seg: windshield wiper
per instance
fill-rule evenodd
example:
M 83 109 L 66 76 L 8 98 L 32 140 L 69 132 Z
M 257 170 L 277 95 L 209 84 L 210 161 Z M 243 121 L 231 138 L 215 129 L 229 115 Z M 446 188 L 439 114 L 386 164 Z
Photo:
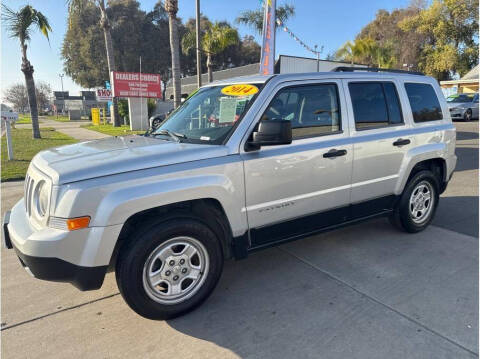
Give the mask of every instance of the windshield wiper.
M 186 135 L 168 130 L 169 129 L 163 129 L 155 133 L 155 135 L 167 135 L 171 137 L 175 142 L 180 142 L 180 138 L 186 139 L 187 137 Z

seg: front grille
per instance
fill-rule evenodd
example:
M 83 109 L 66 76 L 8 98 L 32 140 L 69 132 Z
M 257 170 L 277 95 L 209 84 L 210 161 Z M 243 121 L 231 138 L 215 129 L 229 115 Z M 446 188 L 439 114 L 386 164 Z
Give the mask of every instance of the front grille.
M 26 212 L 27 212 L 28 216 L 31 216 L 32 199 L 34 186 L 34 180 L 27 174 L 25 179 L 24 190 L 24 196 Z

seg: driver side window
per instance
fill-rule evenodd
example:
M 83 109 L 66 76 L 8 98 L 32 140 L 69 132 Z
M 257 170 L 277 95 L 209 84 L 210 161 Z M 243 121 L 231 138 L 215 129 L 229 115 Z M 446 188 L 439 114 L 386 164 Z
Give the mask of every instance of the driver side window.
M 280 119 L 291 121 L 293 139 L 305 138 L 336 133 L 341 132 L 340 104 L 339 104 L 337 84 L 326 83 L 324 84 L 294 86 L 282 89 L 278 92 L 262 116 L 262 120 Z

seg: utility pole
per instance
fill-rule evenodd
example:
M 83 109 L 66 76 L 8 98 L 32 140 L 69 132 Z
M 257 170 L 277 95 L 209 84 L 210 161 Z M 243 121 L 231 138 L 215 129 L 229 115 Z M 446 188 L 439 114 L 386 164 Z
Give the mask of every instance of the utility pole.
M 61 81 L 62 97 L 63 102 L 62 105 L 62 114 L 64 114 L 65 103 L 63 81 L 64 74 L 59 74 L 60 79 Z M 58 115 L 58 111 L 57 109 L 57 113 Z
M 199 89 L 202 85 L 202 81 L 201 76 L 202 76 L 201 63 L 200 40 L 200 0 L 196 0 L 196 51 L 197 73 L 197 85 Z
M 317 51 L 318 45 L 314 45 L 316 56 L 317 54 L 317 72 L 319 72 L 319 64 L 320 58 L 319 60 L 320 54 L 321 53 Z

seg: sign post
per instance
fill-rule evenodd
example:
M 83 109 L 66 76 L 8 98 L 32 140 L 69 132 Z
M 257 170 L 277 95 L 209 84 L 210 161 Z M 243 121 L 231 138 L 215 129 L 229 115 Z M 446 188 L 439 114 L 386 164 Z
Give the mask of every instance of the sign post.
M 274 74 L 275 48 L 275 20 L 276 4 L 276 0 L 266 0 L 264 3 L 265 9 L 263 27 L 263 39 L 262 44 L 260 65 L 260 69 L 259 73 L 263 75 Z
M 5 127 L 6 140 L 7 144 L 7 148 L 8 160 L 13 160 L 14 158 L 12 141 L 11 134 L 11 124 L 18 120 L 18 115 L 16 112 L 2 111 L 1 114 L 1 119 L 2 123 Z

